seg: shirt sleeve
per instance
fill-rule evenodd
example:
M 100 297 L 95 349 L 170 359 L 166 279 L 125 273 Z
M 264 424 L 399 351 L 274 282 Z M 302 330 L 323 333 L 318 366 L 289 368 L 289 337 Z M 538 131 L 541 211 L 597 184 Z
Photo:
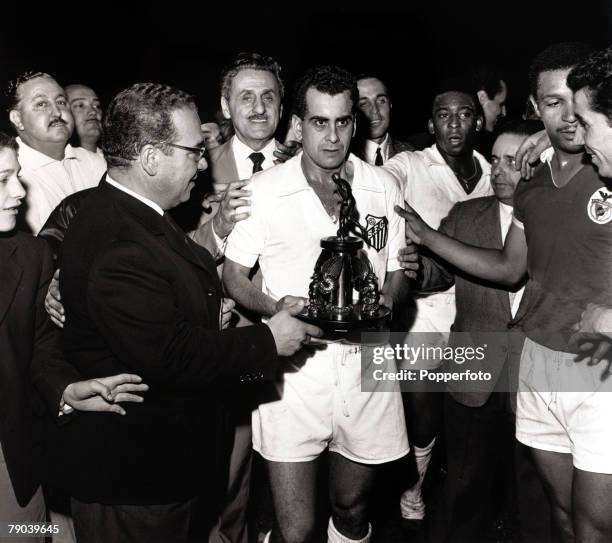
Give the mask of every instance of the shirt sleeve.
M 389 226 L 388 258 L 387 263 L 387 273 L 401 269 L 398 257 L 400 249 L 405 246 L 405 234 L 404 221 L 394 209 L 395 204 L 403 208 L 403 201 L 399 189 L 396 184 L 390 179 L 388 180 L 387 203 Z
M 396 155 L 386 162 L 384 163 L 383 168 L 393 175 L 399 185 L 400 192 L 403 198 L 412 173 L 412 168 L 409 151 L 403 152 Z
M 225 253 L 225 257 L 245 267 L 252 268 L 256 263 L 263 250 L 265 238 L 265 213 L 261 196 L 257 190 L 257 183 L 251 183 L 249 186 L 252 192 L 251 197 L 250 216 L 243 220 L 238 222 L 226 240 Z

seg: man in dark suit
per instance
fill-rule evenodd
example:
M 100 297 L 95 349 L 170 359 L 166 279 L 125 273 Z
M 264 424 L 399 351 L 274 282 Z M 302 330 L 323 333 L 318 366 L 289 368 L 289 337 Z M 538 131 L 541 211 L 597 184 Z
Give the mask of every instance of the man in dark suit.
M 391 117 L 392 104 L 386 84 L 380 78 L 369 75 L 363 75 L 358 77 L 357 83 L 359 92 L 359 108 L 365 125 L 365 129 L 361 137 L 355 140 L 355 154 L 372 165 L 382 166 L 386 160 L 403 151 L 411 151 L 415 150 L 410 144 L 394 139 L 389 132 Z
M 17 144 L 14 139 L 0 132 L 0 445 L 0 519 L 17 524 L 45 521 L 46 513 L 40 485 L 45 471 L 44 438 L 44 416 L 47 411 L 54 418 L 66 414 L 73 409 L 107 411 L 125 415 L 124 409 L 116 401 L 142 401 L 141 397 L 129 393 L 147 390 L 137 376 L 124 374 L 81 382 L 79 373 L 63 359 L 57 340 L 57 332 L 45 314 L 43 300 L 52 272 L 50 250 L 43 241 L 15 230 L 18 209 L 26 193 L 18 177 Z M 33 535 L 28 542 L 45 539 Z M 70 415 L 62 420 L 71 420 Z M 48 404 L 45 410 L 44 399 Z
M 524 337 L 518 333 L 508 333 L 508 324 L 517 311 L 523 291 L 521 283 L 509 291 L 460 272 L 434 256 L 423 256 L 423 274 L 421 286 L 425 290 L 445 289 L 455 283 L 457 313 L 448 344 L 454 349 L 487 346 L 483 360 L 455 360 L 450 363 L 452 371 L 488 372 L 492 378 L 475 381 L 452 381 L 447 384 L 444 406 L 448 476 L 446 480 L 439 517 L 432 524 L 432 541 L 476 541 L 487 537 L 495 498 L 495 483 L 501 483 L 505 486 L 513 481 L 503 472 L 514 446 L 516 450 L 522 528 L 527 541 L 546 540 L 548 529 L 547 508 L 543 512 L 544 495 L 533 468 L 527 462 L 524 448 L 514 440 L 514 417 L 516 384 L 518 380 L 518 365 Z M 524 138 L 540 129 L 540 123 L 535 121 L 509 122 L 499 130 L 493 147 L 491 181 L 494 195 L 457 203 L 441 224 L 439 230 L 449 236 L 478 247 L 501 249 L 512 219 L 513 194 L 521 174 L 514 169 L 514 157 Z
M 220 330 L 221 287 L 212 256 L 184 235 L 165 211 L 187 200 L 198 170 L 206 169 L 200 120 L 191 95 L 157 83 L 137 84 L 119 93 L 110 104 L 104 122 L 103 150 L 110 170 L 73 220 L 62 245 L 61 290 L 67 316 L 63 336 L 66 358 L 85 375 L 115 373 L 116 368 L 138 368 L 150 386 L 146 404 L 121 423 L 104 416 L 84 416 L 59 429 L 57 452 L 64 471 L 59 478 L 73 497 L 72 507 L 77 537 L 89 542 L 124 540 L 165 543 L 204 540 L 223 497 L 231 437 L 227 408 L 238 388 L 276 376 L 282 356 L 296 351 L 308 335 L 319 335 L 320 329 L 299 322 L 286 312 L 277 319 L 249 328 Z

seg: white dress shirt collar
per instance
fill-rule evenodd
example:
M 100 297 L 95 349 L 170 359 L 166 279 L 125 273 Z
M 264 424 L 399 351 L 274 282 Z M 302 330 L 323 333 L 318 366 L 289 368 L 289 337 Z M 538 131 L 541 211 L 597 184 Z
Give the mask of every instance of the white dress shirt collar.
M 240 179 L 249 179 L 253 174 L 253 163 L 249 157 L 252 153 L 256 152 L 245 144 L 235 135 L 234 135 L 231 143 L 238 173 Z M 265 147 L 259 151 L 264 155 L 264 160 L 262 164 L 262 169 L 268 169 L 274 165 L 274 158 L 273 153 L 276 148 L 276 141 L 272 138 Z
M 115 188 L 122 191 L 140 201 L 154 210 L 160 215 L 162 216 L 164 215 L 164 211 L 159 205 L 145 197 L 139 194 L 119 183 L 113 180 L 107 173 L 106 178 L 106 182 Z
M 389 159 L 388 158 L 389 134 L 387 132 L 383 141 L 379 144 L 369 139 L 365 141 L 365 156 L 366 160 L 369 164 L 374 165 L 376 157 L 376 151 L 380 146 L 383 162 Z
M 34 171 L 47 165 L 56 162 L 61 162 L 35 149 L 28 145 L 19 137 L 16 138 L 19 146 L 19 156 L 21 161 Z M 74 148 L 68 143 L 65 148 L 63 160 L 70 159 L 77 159 L 79 158 L 75 155 Z

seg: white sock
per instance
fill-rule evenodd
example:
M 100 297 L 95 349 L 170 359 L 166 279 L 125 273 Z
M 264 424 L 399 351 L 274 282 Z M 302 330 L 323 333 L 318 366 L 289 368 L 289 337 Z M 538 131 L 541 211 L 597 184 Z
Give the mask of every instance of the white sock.
M 418 481 L 409 489 L 403 493 L 400 500 L 401 516 L 406 519 L 423 519 L 425 515 L 425 505 L 422 499 L 421 493 L 421 489 L 432 455 L 432 451 L 436 440 L 435 438 L 424 448 L 414 447 L 415 458 L 418 475 Z
M 368 531 L 364 538 L 357 540 L 349 538 L 343 535 L 338 531 L 333 522 L 333 520 L 330 516 L 327 533 L 328 539 L 328 543 L 369 543 L 371 538 L 372 531 L 371 524 L 368 524 Z

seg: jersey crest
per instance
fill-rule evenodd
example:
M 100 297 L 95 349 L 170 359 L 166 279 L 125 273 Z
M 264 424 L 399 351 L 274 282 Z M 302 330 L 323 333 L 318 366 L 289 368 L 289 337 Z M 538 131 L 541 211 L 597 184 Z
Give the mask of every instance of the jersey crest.
M 587 212 L 590 220 L 598 224 L 606 224 L 612 220 L 612 192 L 605 188 L 601 188 L 594 192 L 592 196 L 591 196 L 587 205 Z
M 388 220 L 386 216 L 380 217 L 367 214 L 366 219 L 366 240 L 369 246 L 373 248 L 378 252 L 386 246 L 388 235 Z

